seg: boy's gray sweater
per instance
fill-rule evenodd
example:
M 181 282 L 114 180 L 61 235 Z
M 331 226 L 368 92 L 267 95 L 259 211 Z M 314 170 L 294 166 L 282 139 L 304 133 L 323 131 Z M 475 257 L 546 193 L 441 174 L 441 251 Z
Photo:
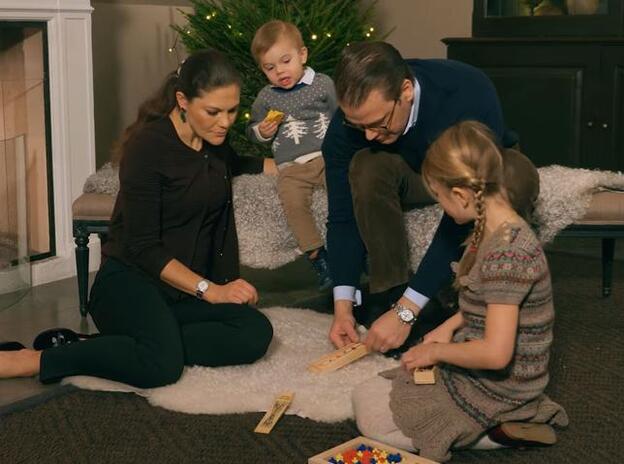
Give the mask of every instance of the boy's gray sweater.
M 326 131 L 337 105 L 334 84 L 329 76 L 319 73 L 314 73 L 311 84 L 299 83 L 290 90 L 281 89 L 267 85 L 259 93 L 252 106 L 251 118 L 247 128 L 247 135 L 251 140 L 267 143 L 272 142 L 272 151 L 277 164 L 292 161 L 300 156 L 321 150 L 321 145 Z M 253 128 L 265 118 L 269 110 L 278 110 L 284 113 L 284 117 L 274 137 L 269 140 L 262 140 Z

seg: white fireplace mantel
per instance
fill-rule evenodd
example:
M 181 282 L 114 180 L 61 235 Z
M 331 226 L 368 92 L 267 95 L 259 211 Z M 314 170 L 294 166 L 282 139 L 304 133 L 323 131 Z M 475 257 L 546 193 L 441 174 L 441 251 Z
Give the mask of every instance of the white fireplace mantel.
M 91 6 L 89 0 L 1 0 L 0 5 L 0 21 L 39 21 L 47 24 L 49 74 L 51 141 L 56 256 L 45 260 L 34 262 L 32 268 L 32 283 L 37 285 L 75 275 L 74 248 L 72 234 L 72 201 L 81 194 L 84 181 L 95 169 L 94 117 L 91 30 Z

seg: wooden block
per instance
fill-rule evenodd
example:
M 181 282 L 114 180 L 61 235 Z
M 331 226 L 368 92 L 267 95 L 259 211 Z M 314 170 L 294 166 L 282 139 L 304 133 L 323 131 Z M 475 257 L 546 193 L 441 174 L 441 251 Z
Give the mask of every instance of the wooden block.
M 308 464 L 327 464 L 330 458 L 362 444 L 384 450 L 390 453 L 400 453 L 403 459 L 402 458 L 401 464 L 439 464 L 434 461 L 418 456 L 408 452 L 374 440 L 361 436 L 360 436 L 314 456 L 308 459 Z
M 268 410 L 254 430 L 256 432 L 266 434 L 270 433 L 275 424 L 288 408 L 292 401 L 295 393 L 289 392 L 285 392 L 276 398 L 270 410 Z
M 265 118 L 265 121 L 271 122 L 275 122 L 280 123 L 284 117 L 284 113 L 280 111 L 276 110 L 269 110 Z
M 313 362 L 307 367 L 310 372 L 320 373 L 333 371 L 345 366 L 361 358 L 369 353 L 369 351 L 363 343 L 355 342 L 357 343 L 351 343 L 331 353 L 325 355 Z
M 435 373 L 438 368 L 434 367 L 429 369 L 415 369 L 413 375 L 413 379 L 415 384 L 417 385 L 436 384 Z

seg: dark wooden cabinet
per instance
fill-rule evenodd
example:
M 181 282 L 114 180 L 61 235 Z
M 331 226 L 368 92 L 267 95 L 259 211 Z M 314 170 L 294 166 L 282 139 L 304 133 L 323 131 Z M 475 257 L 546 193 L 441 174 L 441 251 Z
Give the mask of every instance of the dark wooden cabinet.
M 522 150 L 539 166 L 555 164 L 577 167 L 624 170 L 624 39 L 573 38 L 473 38 L 469 39 L 445 39 L 448 49 L 448 57 L 471 64 L 482 69 L 492 80 L 498 91 L 507 125 L 518 133 Z
M 624 0 L 474 0 L 473 15 L 473 37 L 510 37 L 541 36 L 545 37 L 562 36 L 624 36 Z

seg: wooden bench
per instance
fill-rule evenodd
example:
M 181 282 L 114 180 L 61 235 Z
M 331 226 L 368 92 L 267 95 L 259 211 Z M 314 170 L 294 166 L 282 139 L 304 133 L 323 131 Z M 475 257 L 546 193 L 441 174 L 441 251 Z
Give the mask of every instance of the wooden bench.
M 73 222 L 73 235 L 76 246 L 75 254 L 77 275 L 80 314 L 84 317 L 87 313 L 89 262 L 89 252 L 88 245 L 91 234 L 97 233 L 103 245 L 106 241 L 111 217 L 116 197 L 108 194 L 94 193 L 84 193 L 74 201 L 72 206 Z
M 610 295 L 612 282 L 615 242 L 616 238 L 624 237 L 624 192 L 601 191 L 594 194 L 589 208 L 585 216 L 559 233 L 559 236 L 600 238 L 602 242 L 602 294 L 605 298 Z M 88 246 L 90 234 L 98 234 L 102 244 L 106 241 L 110 219 L 115 201 L 114 195 L 96 193 L 84 193 L 73 203 L 73 234 L 76 245 L 76 264 L 80 310 L 81 316 L 87 316 L 89 254 Z

